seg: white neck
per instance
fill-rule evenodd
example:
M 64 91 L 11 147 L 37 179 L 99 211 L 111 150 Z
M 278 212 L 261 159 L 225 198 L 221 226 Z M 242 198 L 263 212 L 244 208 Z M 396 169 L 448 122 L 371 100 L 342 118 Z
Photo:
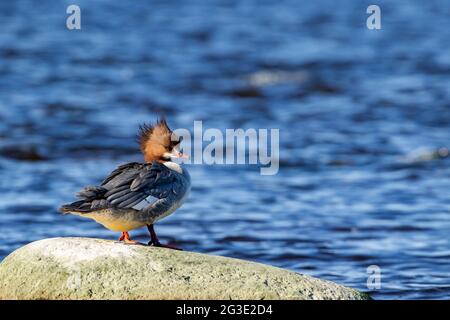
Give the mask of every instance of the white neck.
M 177 172 L 181 174 L 183 174 L 183 170 L 181 166 L 175 162 L 167 161 L 168 162 L 164 162 L 163 164 L 170 169 Z

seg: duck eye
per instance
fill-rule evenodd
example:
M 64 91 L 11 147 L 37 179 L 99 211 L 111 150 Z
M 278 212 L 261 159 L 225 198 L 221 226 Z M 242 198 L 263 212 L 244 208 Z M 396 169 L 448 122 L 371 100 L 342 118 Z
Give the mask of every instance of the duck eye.
M 182 139 L 182 137 L 181 137 L 179 138 L 178 139 L 178 140 L 171 141 L 171 147 L 174 147 L 181 143 Z

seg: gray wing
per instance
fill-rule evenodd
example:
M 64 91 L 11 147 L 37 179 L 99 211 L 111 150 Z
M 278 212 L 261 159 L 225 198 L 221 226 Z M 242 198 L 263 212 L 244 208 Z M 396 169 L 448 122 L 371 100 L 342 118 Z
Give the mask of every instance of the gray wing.
M 160 199 L 164 199 L 169 197 L 173 194 L 174 186 L 178 180 L 177 173 L 169 169 L 165 166 L 157 162 L 150 164 L 130 163 L 120 166 L 109 175 L 103 182 L 101 186 L 107 190 L 103 197 L 113 206 L 119 208 L 132 208 L 138 210 L 144 209 L 155 203 Z

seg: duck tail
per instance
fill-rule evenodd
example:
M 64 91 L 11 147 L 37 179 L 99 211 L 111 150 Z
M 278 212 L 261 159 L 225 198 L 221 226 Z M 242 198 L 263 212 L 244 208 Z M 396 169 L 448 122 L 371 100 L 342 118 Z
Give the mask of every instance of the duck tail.
M 91 205 L 83 200 L 81 200 L 68 204 L 63 205 L 57 210 L 60 212 L 64 214 L 70 214 L 68 213 L 75 214 L 79 214 L 88 213 L 90 210 Z
M 81 190 L 75 195 L 82 200 L 80 200 L 69 204 L 62 205 L 59 209 L 60 212 L 64 214 L 72 213 L 73 214 L 83 214 L 91 212 L 95 207 L 101 207 L 106 201 L 103 197 L 107 191 L 105 188 L 98 186 L 89 186 Z
M 88 186 L 83 189 L 76 194 L 77 197 L 82 200 L 86 201 L 90 201 L 98 199 L 102 199 L 104 195 L 107 191 L 106 189 L 100 186 Z

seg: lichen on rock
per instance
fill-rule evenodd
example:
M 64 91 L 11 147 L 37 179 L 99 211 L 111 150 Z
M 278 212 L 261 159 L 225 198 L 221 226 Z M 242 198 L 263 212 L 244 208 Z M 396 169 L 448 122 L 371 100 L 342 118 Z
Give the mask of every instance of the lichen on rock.
M 53 238 L 33 242 L 15 251 L 5 258 L 0 265 L 0 299 L 369 299 L 368 295 L 340 285 L 290 271 L 258 263 L 225 257 L 137 245 L 128 245 L 106 240 L 82 238 Z

